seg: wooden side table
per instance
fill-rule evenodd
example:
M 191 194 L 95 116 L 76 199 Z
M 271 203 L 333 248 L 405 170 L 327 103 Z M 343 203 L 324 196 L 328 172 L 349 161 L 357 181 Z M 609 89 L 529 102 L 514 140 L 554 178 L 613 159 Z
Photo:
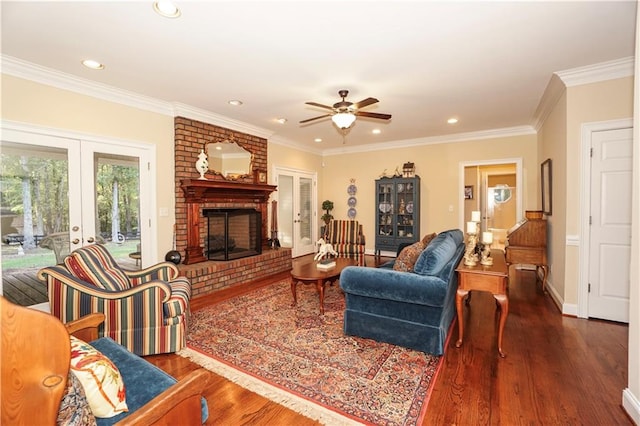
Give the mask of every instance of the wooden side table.
M 463 309 L 463 301 L 468 295 L 469 291 L 486 291 L 492 293 L 498 305 L 499 312 L 498 351 L 501 357 L 505 357 L 502 347 L 502 340 L 504 327 L 508 313 L 508 266 L 506 265 L 504 252 L 500 250 L 491 250 L 491 256 L 493 259 L 493 265 L 489 266 L 484 266 L 479 263 L 475 266 L 468 266 L 464 264 L 464 257 L 460 262 L 456 269 L 459 276 L 459 284 L 456 295 L 456 306 L 458 319 L 459 337 L 455 346 L 459 348 L 462 344 L 464 330 Z

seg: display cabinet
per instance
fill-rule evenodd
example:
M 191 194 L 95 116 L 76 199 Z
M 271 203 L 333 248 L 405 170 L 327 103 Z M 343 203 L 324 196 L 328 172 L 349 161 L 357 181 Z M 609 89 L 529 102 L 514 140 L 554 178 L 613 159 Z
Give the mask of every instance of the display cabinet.
M 409 178 L 396 177 L 392 178 L 383 178 L 376 180 L 375 196 L 376 202 L 376 218 L 375 253 L 378 257 L 382 251 L 396 253 L 398 246 L 402 243 L 412 243 L 420 240 L 420 178 L 416 176 Z

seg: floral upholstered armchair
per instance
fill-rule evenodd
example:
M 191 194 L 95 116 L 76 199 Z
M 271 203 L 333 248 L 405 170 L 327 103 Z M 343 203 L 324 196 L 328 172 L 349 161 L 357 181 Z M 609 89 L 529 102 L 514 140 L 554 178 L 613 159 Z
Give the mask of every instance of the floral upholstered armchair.
M 93 244 L 76 250 L 66 257 L 63 264 L 42 269 L 37 275 L 47 283 L 51 313 L 65 323 L 76 320 L 91 313 L 100 312 L 105 314 L 105 320 L 99 329 L 99 337 L 108 336 L 137 355 L 146 355 L 179 351 L 185 345 L 187 328 L 190 312 L 191 285 L 186 277 L 180 277 L 176 264 L 165 262 L 141 270 L 131 271 L 120 268 L 105 247 L 99 244 Z
M 331 244 L 336 252 L 338 253 L 338 257 L 351 258 L 356 260 L 358 266 L 365 266 L 365 237 L 363 234 L 362 225 L 354 220 L 331 220 L 327 226 L 324 238 L 326 242 Z

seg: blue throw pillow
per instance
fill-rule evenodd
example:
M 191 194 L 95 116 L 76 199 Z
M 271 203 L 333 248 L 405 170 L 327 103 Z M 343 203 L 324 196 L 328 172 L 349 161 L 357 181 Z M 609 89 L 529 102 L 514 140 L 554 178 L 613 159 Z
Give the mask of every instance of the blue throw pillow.
M 414 272 L 421 275 L 427 275 L 434 276 L 438 275 L 443 268 L 451 259 L 455 254 L 457 247 L 455 240 L 452 236 L 447 233 L 441 233 L 425 248 L 418 258 L 414 266 Z

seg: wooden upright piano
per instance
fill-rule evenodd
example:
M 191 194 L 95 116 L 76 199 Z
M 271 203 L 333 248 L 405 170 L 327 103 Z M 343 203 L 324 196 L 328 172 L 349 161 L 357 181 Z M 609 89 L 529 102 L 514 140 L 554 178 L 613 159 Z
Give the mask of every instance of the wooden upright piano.
M 548 272 L 547 253 L 547 222 L 541 211 L 527 211 L 525 215 L 526 219 L 518 223 L 507 231 L 507 237 L 505 245 L 505 255 L 507 266 L 514 264 L 528 264 L 536 266 L 536 277 L 538 277 L 538 269 L 542 269 L 542 290 L 546 293 L 546 281 Z

